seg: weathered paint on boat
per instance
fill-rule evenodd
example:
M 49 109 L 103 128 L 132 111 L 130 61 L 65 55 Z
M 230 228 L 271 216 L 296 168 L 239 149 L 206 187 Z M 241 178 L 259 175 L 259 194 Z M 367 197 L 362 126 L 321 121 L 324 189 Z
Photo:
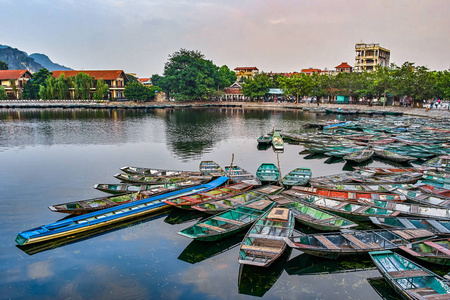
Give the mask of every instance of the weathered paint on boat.
M 307 168 L 296 168 L 283 177 L 282 181 L 282 185 L 287 187 L 296 185 L 298 186 L 302 186 L 307 184 L 312 175 L 312 173 L 311 169 Z
M 256 172 L 256 177 L 264 184 L 269 184 L 278 183 L 280 179 L 280 172 L 278 168 L 275 164 L 269 163 L 262 163 L 258 168 Z
M 405 246 L 400 246 L 399 248 L 414 257 L 425 261 L 431 263 L 448 266 L 450 265 L 450 240 L 448 237 L 443 239 L 438 239 L 416 242 L 410 244 Z

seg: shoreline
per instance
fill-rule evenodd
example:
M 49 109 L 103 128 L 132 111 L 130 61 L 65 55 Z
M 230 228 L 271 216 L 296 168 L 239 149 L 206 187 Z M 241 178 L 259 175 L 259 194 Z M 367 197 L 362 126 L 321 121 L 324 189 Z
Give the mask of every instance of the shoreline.
M 405 115 L 435 118 L 450 117 L 450 111 L 446 108 L 435 108 L 431 109 L 397 106 L 388 106 L 384 107 L 379 105 L 373 106 L 354 104 L 333 104 L 327 103 L 318 105 L 314 103 L 303 103 L 273 102 L 248 102 L 226 101 L 203 101 L 199 102 L 195 101 L 171 102 L 173 101 L 157 102 L 142 102 L 138 103 L 129 101 L 125 102 L 97 102 L 93 101 L 57 100 L 44 101 L 36 100 L 32 101 L 28 100 L 15 100 L 11 101 L 0 101 L 0 108 L 35 108 L 39 109 L 54 108 L 83 108 L 106 109 L 140 109 L 171 108 L 191 108 L 214 107 L 236 107 L 248 109 L 256 109 L 301 110 L 304 108 L 323 108 L 334 109 L 341 108 L 345 110 L 358 110 L 362 115 L 366 111 L 383 111 L 403 113 Z

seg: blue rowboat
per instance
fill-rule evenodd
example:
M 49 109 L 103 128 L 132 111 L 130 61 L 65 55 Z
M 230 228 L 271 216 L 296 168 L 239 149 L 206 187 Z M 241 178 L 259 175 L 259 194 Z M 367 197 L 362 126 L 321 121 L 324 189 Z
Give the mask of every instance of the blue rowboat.
M 94 229 L 140 216 L 166 208 L 168 205 L 162 201 L 171 199 L 185 195 L 189 195 L 213 189 L 221 185 L 227 181 L 228 177 L 223 176 L 209 183 L 167 193 L 151 197 L 130 203 L 125 204 L 114 207 L 59 221 L 21 232 L 17 236 L 15 240 L 17 244 L 22 245 L 46 241 Z

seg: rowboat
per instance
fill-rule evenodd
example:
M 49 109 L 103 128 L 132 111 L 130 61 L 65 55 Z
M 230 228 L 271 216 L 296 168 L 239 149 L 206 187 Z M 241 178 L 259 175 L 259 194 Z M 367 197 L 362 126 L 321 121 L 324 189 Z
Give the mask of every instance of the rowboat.
M 425 192 L 433 194 L 437 196 L 442 197 L 450 198 L 450 190 L 431 185 L 425 184 L 416 184 L 418 188 L 419 189 Z
M 335 130 L 344 126 L 351 124 L 351 121 L 345 121 L 347 122 L 342 122 L 328 125 L 323 127 L 323 130 Z
M 427 218 L 404 218 L 396 217 L 392 218 L 388 217 L 371 217 L 370 220 L 373 224 L 381 228 L 390 229 L 394 228 L 419 229 L 424 229 L 435 232 L 440 235 L 450 235 L 450 220 L 442 220 Z
M 444 238 L 442 239 L 437 239 L 418 242 L 415 242 L 405 246 L 400 246 L 399 248 L 414 257 L 423 260 L 427 262 L 436 264 L 450 266 L 450 238 Z
M 388 192 L 392 192 L 398 188 L 405 189 L 413 189 L 418 188 L 412 184 L 382 184 L 378 185 L 367 184 L 347 183 L 337 184 L 339 183 L 331 184 L 321 184 L 313 183 L 312 186 L 318 188 L 322 188 L 338 190 L 353 191 L 365 191 Z
M 439 188 L 444 189 L 450 190 L 450 184 L 446 183 L 436 182 L 438 181 L 426 180 L 419 180 L 416 184 L 417 186 L 426 184 L 427 185 L 431 185 Z
M 422 164 L 422 166 L 437 168 L 441 168 L 445 170 L 450 171 L 450 155 L 441 155 L 443 156 L 438 156 L 431 159 Z
M 431 181 L 443 184 L 450 184 L 450 177 L 444 177 L 446 176 L 435 174 L 437 175 L 428 174 L 424 174 L 422 177 L 423 179 L 427 181 Z
M 281 181 L 283 186 L 288 187 L 296 185 L 297 186 L 303 186 L 307 184 L 312 175 L 312 173 L 311 169 L 307 168 L 296 168 L 283 177 Z
M 261 185 L 261 181 L 252 174 L 244 169 L 236 165 L 225 166 L 225 175 L 230 178 L 230 181 L 235 183 L 242 182 L 257 186 L 257 185 Z
M 155 188 L 162 188 L 172 190 L 179 188 L 183 188 L 202 184 L 202 181 L 194 179 L 187 179 L 189 180 L 172 183 L 154 184 L 135 184 L 129 183 L 107 184 L 95 184 L 94 188 L 101 191 L 112 194 L 120 194 L 138 192 L 143 192 L 143 191 Z
M 279 131 L 274 130 L 272 138 L 272 144 L 275 150 L 283 150 L 284 148 L 284 142 L 281 136 Z
M 450 197 L 439 196 L 434 194 L 428 193 L 422 190 L 416 189 L 414 190 L 410 189 L 408 190 L 399 188 L 394 191 L 397 194 L 405 196 L 410 201 L 424 205 L 437 207 L 450 208 Z
M 363 171 L 370 171 L 375 173 L 375 175 L 389 175 L 401 173 L 419 172 L 422 170 L 418 168 L 392 168 L 372 167 L 361 167 L 355 166 L 357 167 L 352 167 L 356 170 Z
M 369 253 L 371 258 L 378 269 L 388 283 L 405 299 L 431 299 L 435 300 L 440 299 L 450 299 L 450 286 L 445 282 L 443 278 L 428 270 L 408 259 L 398 254 L 388 250 L 376 251 Z
M 205 184 L 150 197 L 145 199 L 117 206 L 62 220 L 25 231 L 20 232 L 15 239 L 16 243 L 20 245 L 28 244 L 46 241 L 79 233 L 105 226 L 161 210 L 168 207 L 164 200 L 175 198 L 184 195 L 188 195 L 197 193 L 215 188 L 225 183 L 228 179 L 227 177 L 221 177 L 211 182 Z
M 257 199 L 264 199 L 266 195 L 271 195 L 276 194 L 282 191 L 282 188 L 278 186 L 264 186 L 259 188 L 250 190 L 239 195 L 226 198 L 220 200 L 207 202 L 192 206 L 192 208 L 209 214 L 216 214 L 224 211 L 244 204 Z
M 265 134 L 261 136 L 257 139 L 258 144 L 265 144 L 263 145 L 270 144 L 268 145 L 272 144 L 272 136 L 268 134 Z
M 399 215 L 401 213 L 391 210 L 374 207 L 373 205 L 356 203 L 352 202 L 337 200 L 316 196 L 298 192 L 293 189 L 282 192 L 282 194 L 292 198 L 294 200 L 311 206 L 315 208 L 326 210 L 338 215 L 358 221 L 368 221 L 370 217 L 394 217 Z
M 362 230 L 354 231 L 346 230 L 345 232 L 323 233 L 292 236 L 287 241 L 290 246 L 310 255 L 332 259 L 336 259 L 345 256 L 361 254 L 366 254 L 372 251 L 390 249 L 396 249 L 401 245 L 405 245 L 411 241 L 417 240 L 421 240 L 435 236 L 434 233 L 420 229 L 413 229 L 409 230 Z
M 375 175 L 371 177 L 357 176 L 351 177 L 352 181 L 361 183 L 372 184 L 395 184 L 410 183 L 414 183 L 418 181 L 422 176 L 422 174 L 420 173 L 401 173 L 403 174 L 393 175 L 389 175 L 379 176 Z
M 296 220 L 297 221 L 305 225 L 319 230 L 328 231 L 346 229 L 358 226 L 358 224 L 339 216 L 333 214 L 324 210 L 310 206 L 305 203 L 301 203 L 288 198 L 282 195 L 273 195 L 267 197 L 280 205 L 282 205 L 290 209 L 293 213 Z
M 273 201 L 266 199 L 258 199 L 231 209 L 202 220 L 191 226 L 177 233 L 183 236 L 197 240 L 204 241 L 216 241 L 226 237 L 232 235 L 249 227 L 264 213 L 270 209 L 275 204 Z
M 139 167 L 125 166 L 120 168 L 121 171 L 128 174 L 138 175 L 157 176 L 172 176 L 179 175 L 188 171 L 174 170 L 170 170 L 151 168 Z
M 87 213 L 111 207 L 121 205 L 127 203 L 132 202 L 152 196 L 165 193 L 171 190 L 164 188 L 153 188 L 140 192 L 133 193 L 107 197 L 101 197 L 84 200 L 76 201 L 53 205 L 48 207 L 51 211 L 55 212 L 66 213 L 74 215 L 78 215 Z
M 135 183 L 158 184 L 179 182 L 194 179 L 200 180 L 204 182 L 212 179 L 212 176 L 206 176 L 199 172 L 187 172 L 172 176 L 155 176 L 137 175 L 122 173 L 115 174 L 114 177 L 122 181 L 122 182 Z
M 286 249 L 287 245 L 284 239 L 292 235 L 294 227 L 294 220 L 293 213 L 287 208 L 274 207 L 262 215 L 253 225 L 244 238 L 240 246 L 239 255 L 239 263 L 242 264 L 257 266 L 266 267 L 272 264 L 275 260 L 281 256 Z
M 205 175 L 210 176 L 217 177 L 224 176 L 225 174 L 224 170 L 220 167 L 221 166 L 213 161 L 201 161 L 199 167 L 200 172 Z
M 295 186 L 291 189 L 297 191 L 304 193 L 325 197 L 333 199 L 351 201 L 357 201 L 358 199 L 369 200 L 367 199 L 376 200 L 381 200 L 402 202 L 408 199 L 404 195 L 400 195 L 393 193 L 388 193 L 373 191 L 347 191 L 321 188 L 309 187 Z
M 247 191 L 254 187 L 245 183 L 238 183 L 227 186 L 217 187 L 208 191 L 197 193 L 194 195 L 185 195 L 175 198 L 164 200 L 165 203 L 170 205 L 176 207 L 184 209 L 191 209 L 193 205 L 197 205 L 203 203 L 216 200 L 224 199 L 232 196 L 239 195 L 246 191 Z
M 269 163 L 262 163 L 258 168 L 256 172 L 256 176 L 262 183 L 263 184 L 269 184 L 278 183 L 280 179 L 280 172 L 278 168 L 275 164 Z
M 351 161 L 356 163 L 360 163 L 368 160 L 371 159 L 374 154 L 374 151 L 369 149 L 361 149 L 363 150 L 358 150 L 358 151 L 347 154 L 342 158 L 347 161 Z
M 417 159 L 411 156 L 403 155 L 387 150 L 378 148 L 373 148 L 376 155 L 382 158 L 393 161 L 398 162 L 405 162 L 413 160 Z

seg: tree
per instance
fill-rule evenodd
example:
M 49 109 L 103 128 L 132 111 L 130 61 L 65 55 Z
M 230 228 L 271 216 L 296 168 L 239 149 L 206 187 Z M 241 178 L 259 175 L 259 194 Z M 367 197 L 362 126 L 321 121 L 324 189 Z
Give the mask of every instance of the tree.
M 81 72 L 75 76 L 74 80 L 75 98 L 88 99 L 90 99 L 90 91 L 94 86 L 94 77 L 92 77 L 85 73 Z
M 446 70 L 444 71 L 434 72 L 433 75 L 435 84 L 434 89 L 434 96 L 435 96 L 442 99 L 450 99 L 450 70 Z
M 263 73 L 260 73 L 255 75 L 251 78 L 246 78 L 245 83 L 242 87 L 242 91 L 243 95 L 250 98 L 251 99 L 256 99 L 263 98 L 267 93 L 272 86 L 272 82 L 270 78 L 267 74 Z
M 221 66 L 218 72 L 218 90 L 223 89 L 232 85 L 237 79 L 236 73 L 228 68 L 228 66 L 224 65 L 222 66 Z
M 156 94 L 156 92 L 161 91 L 161 88 L 157 86 L 148 86 L 150 87 L 145 86 L 138 82 L 128 82 L 125 87 L 125 88 L 124 92 L 126 97 L 130 100 L 137 101 L 148 101 L 154 98 Z
M 34 73 L 32 78 L 25 83 L 23 90 L 23 98 L 26 99 L 45 99 L 42 97 L 40 97 L 40 86 L 44 84 L 46 79 L 50 76 L 52 76 L 50 72 L 47 69 L 43 68 L 38 71 L 39 72 Z
M 98 100 L 102 100 L 107 95 L 109 88 L 108 84 L 105 83 L 103 79 L 99 79 L 98 81 L 97 79 L 96 90 L 93 96 L 93 99 Z
M 6 92 L 5 87 L 0 85 L 0 100 L 7 100 L 8 98 L 8 96 Z
M 69 88 L 66 82 L 66 79 L 64 74 L 62 74 L 56 79 L 55 84 L 55 90 L 56 98 L 60 100 L 68 99 L 69 93 Z
M 312 78 L 304 73 L 297 74 L 293 74 L 289 77 L 282 76 L 278 77 L 279 87 L 284 90 L 284 93 L 291 96 L 296 96 L 296 103 L 300 102 L 299 101 L 299 96 L 308 96 L 312 91 L 313 87 Z
M 5 62 L 0 60 L 0 70 L 8 70 L 8 64 Z

